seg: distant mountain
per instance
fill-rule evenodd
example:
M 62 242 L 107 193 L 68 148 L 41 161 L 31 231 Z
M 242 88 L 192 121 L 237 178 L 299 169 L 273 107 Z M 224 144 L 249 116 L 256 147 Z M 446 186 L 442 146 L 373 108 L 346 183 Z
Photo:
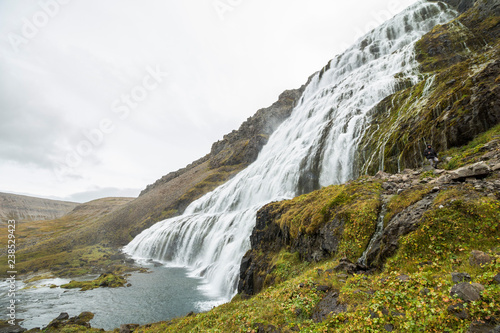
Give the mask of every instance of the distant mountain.
M 0 193 L 0 221 L 5 222 L 9 219 L 13 219 L 19 222 L 42 220 L 50 220 L 59 218 L 63 216 L 74 209 L 79 203 L 64 201 L 51 200 L 27 196 L 4 193 Z

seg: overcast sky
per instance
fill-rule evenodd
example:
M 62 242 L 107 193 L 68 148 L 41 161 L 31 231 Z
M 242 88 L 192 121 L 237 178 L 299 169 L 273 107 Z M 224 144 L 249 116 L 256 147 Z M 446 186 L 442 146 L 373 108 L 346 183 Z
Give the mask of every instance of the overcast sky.
M 163 0 L 21 0 L 0 0 L 0 192 L 14 193 L 83 202 L 106 196 L 137 196 L 144 187 L 169 172 L 174 171 L 207 154 L 212 144 L 261 108 L 271 105 L 283 90 L 297 88 L 338 53 L 365 33 L 417 0 L 369 0 L 347 1 L 323 0 L 196 0 L 183 1 Z

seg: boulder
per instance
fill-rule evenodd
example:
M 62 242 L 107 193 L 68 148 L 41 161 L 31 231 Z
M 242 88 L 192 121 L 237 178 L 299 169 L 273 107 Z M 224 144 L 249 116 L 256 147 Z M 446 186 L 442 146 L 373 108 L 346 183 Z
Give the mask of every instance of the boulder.
M 457 297 L 466 302 L 478 301 L 481 297 L 479 292 L 477 286 L 473 286 L 473 285 L 466 282 L 465 282 L 458 284 L 454 285 L 451 289 L 450 294 L 453 297 Z
M 487 254 L 481 251 L 473 250 L 470 255 L 469 262 L 471 266 L 482 266 L 484 265 L 492 262 L 492 257 Z
M 477 163 L 470 165 L 465 166 L 455 170 L 447 172 L 451 180 L 465 180 L 466 178 L 477 177 L 485 177 L 491 172 L 491 168 L 484 162 L 482 161 Z
M 500 284 L 500 273 L 498 274 L 494 277 L 493 278 L 493 283 L 498 284 Z
M 324 321 L 327 317 L 334 314 L 338 314 L 346 311 L 348 307 L 338 302 L 338 298 L 339 294 L 336 292 L 328 292 L 325 296 L 317 305 L 313 311 L 312 316 L 313 321 L 317 323 Z

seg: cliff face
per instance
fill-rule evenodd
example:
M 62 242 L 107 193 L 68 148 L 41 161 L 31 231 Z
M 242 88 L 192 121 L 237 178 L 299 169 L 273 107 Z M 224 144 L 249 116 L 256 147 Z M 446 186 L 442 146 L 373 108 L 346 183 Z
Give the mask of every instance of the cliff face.
M 438 151 L 464 145 L 478 135 L 491 128 L 500 122 L 500 5 L 499 1 L 491 1 L 481 0 L 459 17 L 448 24 L 436 27 L 417 43 L 416 58 L 421 63 L 422 82 L 388 97 L 372 110 L 369 124 L 361 141 L 357 163 L 360 174 L 373 174 L 380 170 L 395 172 L 408 167 L 413 168 L 419 166 L 423 159 L 423 154 L 426 144 L 432 144 Z M 448 1 L 462 4 L 463 8 L 470 7 L 472 2 L 462 1 Z
M 0 221 L 5 222 L 9 219 L 13 219 L 19 222 L 56 219 L 61 217 L 79 205 L 78 203 L 52 200 L 12 194 L 0 193 Z

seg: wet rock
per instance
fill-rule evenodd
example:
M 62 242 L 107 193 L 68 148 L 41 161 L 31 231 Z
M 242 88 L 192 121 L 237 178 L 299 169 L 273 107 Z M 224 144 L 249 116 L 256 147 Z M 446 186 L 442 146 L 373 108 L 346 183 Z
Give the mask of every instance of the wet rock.
M 467 273 L 451 273 L 453 283 L 470 282 L 471 280 L 471 278 L 469 274 Z
M 69 319 L 69 317 L 68 313 L 62 312 L 64 313 L 62 313 L 56 318 L 54 319 L 56 320 L 60 320 L 58 321 Z
M 437 193 L 433 193 L 414 204 L 408 207 L 389 221 L 381 236 L 374 243 L 366 257 L 367 267 L 381 267 L 387 258 L 393 255 L 397 250 L 399 246 L 399 241 L 400 237 L 404 236 L 417 229 L 420 222 L 425 212 L 430 208 Z
M 453 297 L 457 297 L 466 302 L 478 301 L 481 297 L 480 295 L 480 291 L 478 291 L 476 287 L 471 284 L 465 282 L 458 284 L 454 285 L 451 289 L 450 294 Z
M 341 304 L 338 302 L 338 298 L 339 294 L 332 291 L 327 293 L 323 299 L 317 304 L 312 314 L 312 318 L 316 323 L 324 321 L 328 317 L 334 314 L 338 314 L 346 311 L 347 309 L 346 305 Z
M 492 259 L 489 255 L 481 251 L 473 250 L 470 255 L 469 262 L 471 266 L 482 266 L 486 264 L 491 263 Z

